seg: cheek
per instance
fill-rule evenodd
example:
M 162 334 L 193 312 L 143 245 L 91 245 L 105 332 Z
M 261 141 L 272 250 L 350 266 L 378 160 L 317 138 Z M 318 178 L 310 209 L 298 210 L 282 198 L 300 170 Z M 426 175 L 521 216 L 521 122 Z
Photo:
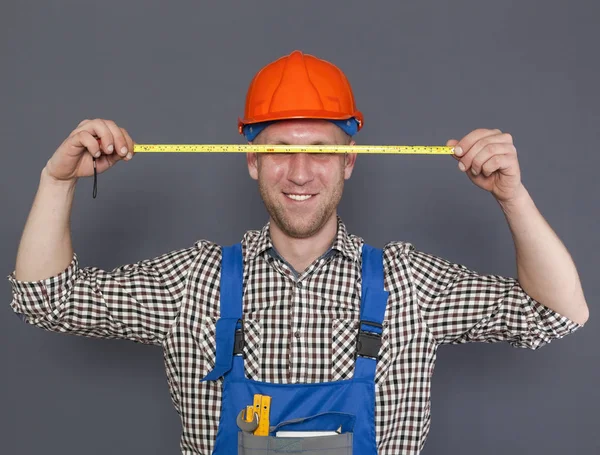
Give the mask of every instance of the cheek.
M 345 176 L 345 168 L 343 162 L 335 161 L 328 163 L 320 168 L 318 174 L 320 178 L 324 185 L 329 186 L 336 186 L 339 182 L 344 180 Z
M 262 165 L 258 167 L 258 177 L 259 181 L 263 183 L 266 187 L 270 187 L 277 183 L 282 179 L 285 174 L 285 169 L 280 165 L 269 164 L 267 165 Z

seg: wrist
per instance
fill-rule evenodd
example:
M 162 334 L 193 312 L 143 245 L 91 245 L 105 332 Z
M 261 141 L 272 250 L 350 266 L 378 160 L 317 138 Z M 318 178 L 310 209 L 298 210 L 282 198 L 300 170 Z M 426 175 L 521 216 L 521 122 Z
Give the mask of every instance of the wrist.
M 507 213 L 526 206 L 532 202 L 532 199 L 526 188 L 521 184 L 519 188 L 516 190 L 514 195 L 510 199 L 502 200 L 496 200 L 504 212 Z
M 51 175 L 47 167 L 44 167 L 41 172 L 41 176 L 40 177 L 41 183 L 46 183 L 58 187 L 63 187 L 69 189 L 74 188 L 78 180 L 78 176 L 71 179 L 58 179 Z

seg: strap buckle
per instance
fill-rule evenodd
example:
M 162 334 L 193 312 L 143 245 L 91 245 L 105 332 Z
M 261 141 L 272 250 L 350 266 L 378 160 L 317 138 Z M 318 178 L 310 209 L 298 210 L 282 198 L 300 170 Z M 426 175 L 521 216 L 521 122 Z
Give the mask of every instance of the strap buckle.
M 377 360 L 380 358 L 379 353 L 382 343 L 382 334 L 383 328 L 382 324 L 364 320 L 360 320 L 360 324 L 357 339 L 357 347 L 355 353 L 355 360 L 357 356 L 359 356 L 371 358 Z M 364 330 L 363 325 L 375 327 L 375 331 Z
M 239 322 L 241 328 L 236 328 L 234 343 L 233 351 L 233 355 L 243 355 L 243 349 L 245 344 L 244 329 L 244 323 L 242 318 Z

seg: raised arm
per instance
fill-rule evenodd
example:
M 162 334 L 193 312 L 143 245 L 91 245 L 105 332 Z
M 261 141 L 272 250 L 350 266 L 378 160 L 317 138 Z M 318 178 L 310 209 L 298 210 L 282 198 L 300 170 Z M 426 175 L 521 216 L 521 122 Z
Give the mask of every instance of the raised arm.
M 15 278 L 24 281 L 35 281 L 51 277 L 65 270 L 71 261 L 73 256 L 70 227 L 70 217 L 76 184 L 79 178 L 93 175 L 93 158 L 97 156 L 96 161 L 97 173 L 102 173 L 119 160 L 126 159 L 129 152 L 133 155 L 133 142 L 128 133 L 109 120 L 83 120 L 63 142 L 49 160 L 41 173 L 39 186 L 21 238 L 16 260 Z
M 177 318 L 181 301 L 185 293 L 188 272 L 199 252 L 197 246 L 164 254 L 159 257 L 121 266 L 109 271 L 93 267 L 81 268 L 71 243 L 70 220 L 71 210 L 76 183 L 79 177 L 93 175 L 93 156 L 96 156 L 97 173 L 101 173 L 117 162 L 133 155 L 133 142 L 125 130 L 110 121 L 98 119 L 83 121 L 58 148 L 41 173 L 40 184 L 19 245 L 15 269 L 7 278 L 11 281 L 13 296 L 11 306 L 26 322 L 52 331 L 107 338 L 123 338 L 143 343 L 160 344 Z
M 514 240 L 517 259 L 518 280 L 525 291 L 532 297 L 550 309 L 581 325 L 587 323 L 589 311 L 575 264 L 566 248 L 539 212 L 522 182 L 519 163 L 512 136 L 499 130 L 478 129 L 471 132 L 459 141 L 449 140 L 446 145 L 455 147 L 455 159 L 459 160 L 459 167 L 475 185 L 490 192 L 501 206 L 509 225 Z

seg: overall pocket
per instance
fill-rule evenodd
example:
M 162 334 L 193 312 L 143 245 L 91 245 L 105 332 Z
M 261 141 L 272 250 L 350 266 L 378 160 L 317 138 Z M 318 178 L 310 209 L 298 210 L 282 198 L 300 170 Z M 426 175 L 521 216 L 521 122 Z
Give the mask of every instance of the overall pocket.
M 345 433 L 337 435 L 309 437 L 293 437 L 255 436 L 251 434 L 240 432 L 238 436 L 238 455 L 262 455 L 285 454 L 320 455 L 352 455 L 353 433 Z
M 356 418 L 351 414 L 336 412 L 328 412 L 310 416 L 294 419 L 282 422 L 270 428 L 270 436 L 255 436 L 249 433 L 238 432 L 238 455 L 262 455 L 285 454 L 322 455 L 352 455 L 353 441 L 353 431 Z M 279 431 L 336 431 L 340 434 L 306 437 L 302 436 L 296 437 L 279 437 L 273 436 Z

